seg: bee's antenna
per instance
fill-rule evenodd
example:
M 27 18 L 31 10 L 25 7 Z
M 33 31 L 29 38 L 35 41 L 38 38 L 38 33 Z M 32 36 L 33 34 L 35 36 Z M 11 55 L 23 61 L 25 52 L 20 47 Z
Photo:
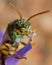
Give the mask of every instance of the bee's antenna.
M 42 14 L 48 13 L 50 11 L 48 10 L 41 12 L 34 15 L 33 15 L 26 20 L 28 21 L 32 19 L 32 18 Z
M 9 5 L 13 7 L 19 15 L 20 17 L 21 20 L 22 18 L 22 16 L 20 12 L 15 5 L 16 4 L 14 4 L 10 2 L 9 1 Z

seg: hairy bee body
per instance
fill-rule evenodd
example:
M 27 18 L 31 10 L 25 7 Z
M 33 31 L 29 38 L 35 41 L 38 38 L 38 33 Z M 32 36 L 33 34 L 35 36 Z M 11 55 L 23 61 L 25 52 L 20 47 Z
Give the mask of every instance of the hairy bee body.
M 31 24 L 24 19 L 20 20 L 20 18 L 18 21 L 18 19 L 14 21 L 10 23 L 9 23 L 3 38 L 3 42 L 0 46 L 0 49 L 1 53 L 8 56 L 8 55 L 12 55 L 16 53 L 18 48 L 20 44 L 20 43 L 23 44 L 19 47 L 22 47 L 22 45 L 26 45 L 26 44 L 22 42 L 21 43 L 21 39 L 26 35 L 26 32 L 29 32 L 29 27 L 30 29 Z

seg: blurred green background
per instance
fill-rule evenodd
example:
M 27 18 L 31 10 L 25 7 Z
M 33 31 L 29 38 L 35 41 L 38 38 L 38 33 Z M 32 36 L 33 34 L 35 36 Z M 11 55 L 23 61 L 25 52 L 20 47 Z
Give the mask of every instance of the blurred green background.
M 33 48 L 26 56 L 27 56 L 27 60 L 22 59 L 24 60 L 19 60 L 21 61 L 17 64 L 20 65 L 52 65 L 52 0 L 11 0 L 12 3 L 14 3 L 21 13 L 23 17 L 23 18 L 28 19 L 31 15 L 41 12 L 41 11 L 50 10 L 50 12 L 36 17 L 29 21 L 32 23 L 33 28 L 37 29 L 36 30 L 37 35 L 34 37 L 35 46 Z M 0 28 L 5 32 L 6 29 L 8 24 L 9 23 L 14 20 L 19 18 L 19 16 L 15 10 L 8 4 L 9 0 L 0 0 Z

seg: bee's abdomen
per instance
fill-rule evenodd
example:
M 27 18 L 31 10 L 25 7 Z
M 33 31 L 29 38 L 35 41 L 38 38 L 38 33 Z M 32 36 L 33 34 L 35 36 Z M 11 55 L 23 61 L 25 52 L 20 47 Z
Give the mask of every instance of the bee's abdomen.
M 9 53 L 10 47 L 11 49 L 11 44 L 5 43 L 6 44 L 1 44 L 0 47 L 0 52 L 5 55 L 8 55 Z

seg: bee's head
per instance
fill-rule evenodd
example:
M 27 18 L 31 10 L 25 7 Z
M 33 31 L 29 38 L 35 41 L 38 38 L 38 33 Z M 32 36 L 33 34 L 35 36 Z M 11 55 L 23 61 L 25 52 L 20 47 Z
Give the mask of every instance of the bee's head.
M 13 23 L 15 27 L 15 29 L 14 29 L 17 34 L 26 34 L 24 35 L 28 34 L 26 35 L 30 34 L 31 30 L 32 30 L 31 23 L 29 22 L 24 19 L 20 20 L 19 18 L 19 20 L 15 20 Z

